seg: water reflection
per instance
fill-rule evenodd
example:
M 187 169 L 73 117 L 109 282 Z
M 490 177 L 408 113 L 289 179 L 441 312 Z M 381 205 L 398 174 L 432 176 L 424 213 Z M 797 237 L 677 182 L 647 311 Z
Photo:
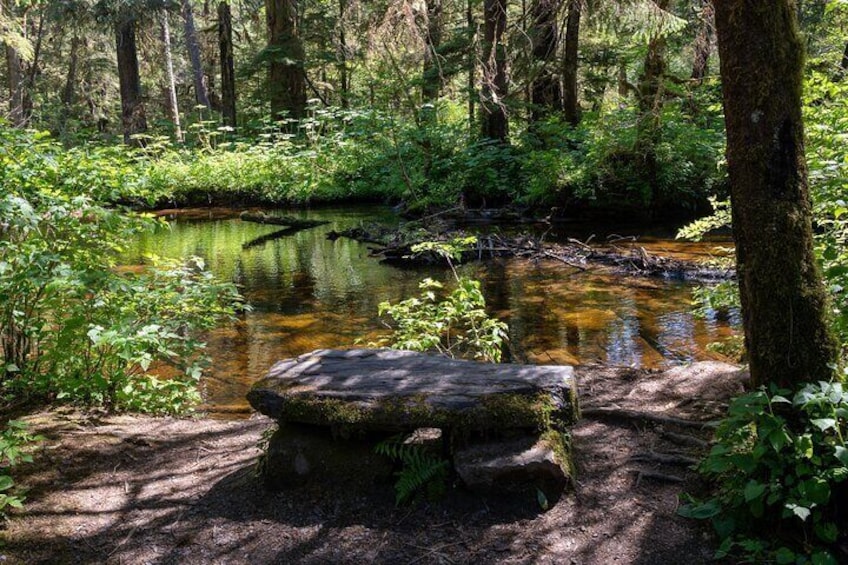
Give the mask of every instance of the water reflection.
M 385 329 L 377 316 L 377 305 L 385 300 L 395 301 L 418 293 L 418 281 L 427 276 L 447 282 L 449 273 L 439 269 L 402 270 L 382 265 L 368 254 L 368 246 L 343 238 L 329 241 L 325 234 L 373 220 L 393 221 L 390 210 L 352 207 L 296 212 L 302 218 L 327 220 L 331 223 L 243 249 L 244 243 L 278 230 L 279 226 L 245 223 L 228 211 L 203 211 L 170 221 L 170 228 L 143 238 L 127 259 L 137 263 L 146 252 L 171 257 L 194 255 L 204 257 L 210 269 L 220 277 L 237 281 L 253 309 L 237 323 L 213 332 L 208 342 L 214 365 L 205 383 L 210 404 L 221 411 L 245 408 L 245 391 L 278 360 L 322 347 L 346 347 L 375 340 Z M 733 334 L 732 320 L 695 318 L 691 311 L 691 286 L 665 281 L 615 276 L 596 270 L 581 271 L 559 263 L 538 263 L 522 260 L 506 260 L 462 267 L 461 271 L 481 279 L 491 311 L 509 323 L 511 359 L 521 362 L 576 364 L 594 362 L 643 367 L 662 367 L 688 360 L 712 357 L 705 345 Z M 707 254 L 710 248 L 655 238 L 650 244 L 678 254 Z

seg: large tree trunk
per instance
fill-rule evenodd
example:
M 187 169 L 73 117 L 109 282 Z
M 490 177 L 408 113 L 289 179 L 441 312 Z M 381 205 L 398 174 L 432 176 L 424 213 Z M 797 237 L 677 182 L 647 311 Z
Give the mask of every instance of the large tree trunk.
M 193 80 L 195 91 L 195 98 L 198 104 L 206 107 L 211 108 L 203 71 L 200 48 L 195 25 L 192 4 L 192 0 L 182 0 L 181 14 L 183 19 L 183 27 L 186 44 L 192 69 Z
M 350 74 L 348 66 L 348 48 L 346 34 L 346 23 L 345 18 L 347 7 L 347 0 L 339 0 L 338 39 L 339 43 L 338 50 L 338 68 L 340 83 L 340 101 L 342 109 L 348 109 L 350 104 Z
M 467 0 L 466 5 L 466 23 L 468 36 L 467 65 L 467 99 L 468 109 L 467 109 L 469 129 L 470 135 L 474 135 L 475 127 L 475 107 L 477 98 L 476 85 L 476 67 L 477 55 L 476 42 L 477 28 L 474 20 L 473 3 L 474 0 Z
M 132 136 L 147 131 L 147 125 L 144 105 L 141 93 L 141 86 L 136 46 L 135 27 L 136 23 L 134 18 L 129 18 L 119 22 L 116 27 L 116 47 L 122 111 L 122 125 L 124 142 L 128 144 L 133 143 Z
M 713 0 L 701 0 L 700 27 L 695 39 L 693 46 L 693 64 L 691 78 L 698 81 L 702 80 L 707 75 L 709 57 L 711 52 L 714 32 L 714 11 Z
M 484 138 L 496 139 L 502 141 L 506 141 L 508 134 L 508 123 L 505 103 L 508 87 L 505 46 L 502 41 L 503 34 L 507 23 L 506 6 L 506 0 L 484 0 L 484 26 L 481 107 L 482 121 L 482 134 Z
M 23 62 L 17 49 L 7 44 L 4 52 L 6 52 L 7 68 L 9 87 L 9 116 L 11 124 L 16 127 L 25 127 L 28 121 L 26 113 L 27 101 L 26 102 L 27 94 L 25 87 L 25 75 L 23 67 Z
M 59 128 L 60 132 L 64 132 L 67 125 L 67 121 L 71 114 L 75 100 L 79 60 L 79 50 L 81 42 L 76 29 L 71 40 L 68 67 L 65 84 L 60 97 L 62 105 L 59 123 Z
M 786 387 L 802 381 L 828 380 L 832 374 L 829 364 L 836 359 L 837 347 L 826 321 L 827 301 L 813 252 L 811 222 L 811 203 L 807 182 L 801 109 L 803 50 L 792 0 L 719 0 L 715 4 L 727 137 L 727 156 L 737 256 L 737 267 L 746 343 L 753 386 L 773 382 Z
M 438 50 L 441 44 L 442 32 L 442 0 L 426 0 L 426 13 L 427 19 L 422 31 L 425 39 L 425 49 L 422 73 L 422 99 L 425 104 L 433 104 L 438 100 L 443 82 L 441 67 L 438 58 Z
M 297 0 L 266 0 L 266 16 L 269 33 L 269 46 L 270 62 L 268 75 L 272 118 L 278 119 L 285 117 L 299 119 L 304 116 L 306 103 L 306 89 L 304 64 L 305 54 L 298 27 Z
M 531 121 L 538 121 L 552 112 L 559 112 L 562 105 L 562 93 L 560 81 L 553 71 L 552 67 L 556 58 L 559 41 L 557 17 L 559 9 L 559 0 L 534 0 L 531 10 L 532 26 L 529 33 L 532 43 L 532 52 L 536 74 L 530 88 L 531 116 Z
M 222 116 L 224 124 L 233 128 L 236 128 L 236 96 L 231 14 L 230 5 L 226 0 L 218 3 L 218 33 L 221 68 L 222 108 Z
M 19 128 L 26 127 L 29 121 L 32 105 L 27 84 L 27 75 L 23 58 L 18 50 L 14 45 L 8 43 L 4 45 L 5 50 L 9 91 L 9 118 L 12 125 Z M 14 3 L 10 9 L 0 0 L 0 24 L 4 18 L 10 21 L 17 17 L 14 11 Z M 20 32 L 25 36 L 27 32 L 25 23 Z
M 161 32 L 164 49 L 167 83 L 168 103 L 168 107 L 174 127 L 176 140 L 182 143 L 183 139 L 183 133 L 181 128 L 178 102 L 176 90 L 176 84 L 173 66 L 173 62 L 171 46 L 170 27 L 167 12 L 162 12 L 161 16 Z
M 570 0 L 567 15 L 564 53 L 563 66 L 563 104 L 565 120 L 576 126 L 580 120 L 580 111 L 577 80 L 578 66 L 579 27 L 583 0 Z

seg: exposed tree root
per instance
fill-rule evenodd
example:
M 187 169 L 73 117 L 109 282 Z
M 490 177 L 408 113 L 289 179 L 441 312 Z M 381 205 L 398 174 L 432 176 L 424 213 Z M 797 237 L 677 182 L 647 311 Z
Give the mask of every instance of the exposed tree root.
M 663 464 L 676 465 L 695 466 L 700 462 L 699 459 L 678 454 L 674 454 L 654 452 L 635 454 L 630 461 L 650 462 Z
M 618 408 L 599 407 L 595 408 L 582 408 L 581 415 L 588 418 L 607 420 L 633 420 L 672 425 L 683 427 L 703 429 L 715 427 L 718 423 L 714 421 L 696 421 L 666 416 L 657 413 Z
M 645 478 L 663 482 L 678 483 L 683 483 L 684 479 L 681 477 L 652 471 L 637 469 L 632 469 L 631 471 L 637 474 L 636 486 L 639 486 L 643 478 Z

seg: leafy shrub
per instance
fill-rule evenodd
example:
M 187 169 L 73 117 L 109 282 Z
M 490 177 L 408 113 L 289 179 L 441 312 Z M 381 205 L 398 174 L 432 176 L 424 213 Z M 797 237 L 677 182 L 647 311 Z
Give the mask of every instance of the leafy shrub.
M 25 499 L 16 489 L 15 481 L 10 474 L 11 468 L 22 462 L 32 462 L 32 457 L 27 451 L 32 444 L 41 440 L 41 436 L 33 435 L 29 432 L 26 424 L 20 421 L 10 420 L 6 425 L 5 429 L 0 433 L 0 518 L 6 518 L 6 507 L 21 508 Z
M 104 405 L 111 408 L 163 412 L 180 412 L 197 398 L 196 382 L 203 366 L 201 332 L 232 315 L 239 299 L 233 285 L 216 282 L 198 260 L 183 264 L 166 264 L 139 274 L 116 272 L 115 260 L 123 245 L 154 224 L 152 220 L 103 207 L 80 187 L 83 177 L 62 177 L 50 168 L 56 147 L 37 136 L 4 133 L 17 151 L 28 144 L 30 151 L 19 156 L 0 149 L 0 175 L 8 191 L 0 200 L 0 386 L 7 392 Z M 170 366 L 175 377 L 159 381 L 152 371 Z M 91 188 L 101 198 L 112 198 L 108 184 Z
M 485 309 L 485 300 L 479 282 L 457 274 L 451 261 L 461 254 L 463 247 L 477 239 L 472 237 L 451 242 L 427 242 L 413 247 L 413 252 L 435 252 L 446 259 L 452 271 L 457 287 L 445 296 L 440 294 L 444 287 L 441 283 L 428 278 L 420 283 L 421 295 L 393 304 L 384 302 L 379 305 L 379 315 L 390 315 L 395 323 L 392 335 L 387 340 L 393 348 L 427 352 L 433 351 L 451 357 L 467 357 L 489 362 L 499 362 L 501 358 L 501 347 L 508 337 L 506 324 L 488 315 Z
M 839 502 L 847 494 L 844 483 L 848 475 L 848 448 L 845 443 L 848 426 L 848 394 L 840 382 L 807 384 L 790 398 L 790 390 L 761 390 L 741 396 L 732 402 L 727 416 L 717 429 L 715 444 L 699 468 L 700 472 L 715 482 L 716 490 L 713 497 L 704 502 L 688 504 L 679 511 L 684 516 L 711 520 L 722 541 L 719 557 L 739 550 L 750 562 L 807 563 L 805 556 L 815 563 L 837 563 L 830 551 L 847 522 L 844 512 L 840 513 Z

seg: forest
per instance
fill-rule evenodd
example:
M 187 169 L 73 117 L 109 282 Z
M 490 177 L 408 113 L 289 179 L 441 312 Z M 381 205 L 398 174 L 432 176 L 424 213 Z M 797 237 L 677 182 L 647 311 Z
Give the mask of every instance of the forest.
M 59 441 L 73 458 L 85 456 L 47 422 L 70 409 L 86 422 L 131 413 L 142 430 L 165 415 L 214 435 L 215 418 L 247 417 L 246 391 L 278 361 L 316 349 L 385 346 L 489 363 L 577 366 L 578 393 L 588 382 L 587 422 L 610 407 L 592 404 L 595 386 L 628 395 L 631 371 L 643 381 L 687 363 L 718 362 L 745 368 L 746 389 L 722 397 L 722 414 L 665 413 L 702 421 L 685 474 L 653 474 L 676 502 L 666 518 L 726 562 L 833 563 L 848 561 L 848 444 L 848 391 L 843 391 L 848 321 L 848 0 L 0 0 L 0 318 L 0 514 L 10 525 L 9 555 L 13 562 L 50 562 L 71 550 L 60 533 L 38 554 L 37 519 L 42 471 L 50 467 L 46 446 Z M 445 540 L 411 538 L 374 518 L 368 535 L 390 537 L 388 554 L 367 555 L 352 541 L 343 557 L 307 543 L 274 556 L 285 561 L 524 562 L 483 542 L 464 553 Z M 140 533 L 152 525 L 143 522 L 87 542 L 90 559 L 153 560 Z M 435 462 L 408 512 L 439 521 L 425 483 L 454 481 Z M 554 530 L 569 500 L 551 505 L 541 490 L 532 506 Z M 519 529 L 511 510 L 471 525 L 482 540 L 503 523 Z M 629 562 L 670 562 L 643 539 L 641 549 L 621 550 Z M 243 420 L 240 434 L 267 449 L 268 437 Z M 580 454 L 584 422 L 564 442 Z M 607 554 L 574 553 L 583 562 L 606 562 Z M 343 520 L 332 526 L 345 540 L 354 535 Z M 634 415 L 624 401 L 612 403 L 621 418 Z M 457 506 L 449 510 L 453 526 L 467 515 Z M 679 555 L 700 563 L 692 546 Z M 402 510 L 386 506 L 392 524 Z M 404 453 L 381 444 L 382 454 Z M 554 562 L 570 554 L 545 553 Z

